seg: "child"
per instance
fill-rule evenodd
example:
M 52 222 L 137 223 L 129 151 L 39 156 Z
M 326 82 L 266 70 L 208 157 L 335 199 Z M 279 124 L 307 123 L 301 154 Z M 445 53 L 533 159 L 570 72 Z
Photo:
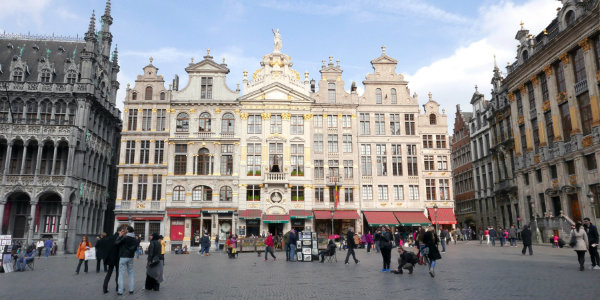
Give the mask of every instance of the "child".
M 557 234 L 556 233 L 553 237 L 553 241 L 554 241 L 553 247 L 559 248 L 559 238 Z

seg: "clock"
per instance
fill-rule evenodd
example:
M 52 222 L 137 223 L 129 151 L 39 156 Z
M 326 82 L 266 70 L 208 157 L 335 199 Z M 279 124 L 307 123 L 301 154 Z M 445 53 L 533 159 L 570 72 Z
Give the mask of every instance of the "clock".
M 228 223 L 222 223 L 221 226 L 221 231 L 224 232 L 229 232 L 231 228 L 231 225 Z

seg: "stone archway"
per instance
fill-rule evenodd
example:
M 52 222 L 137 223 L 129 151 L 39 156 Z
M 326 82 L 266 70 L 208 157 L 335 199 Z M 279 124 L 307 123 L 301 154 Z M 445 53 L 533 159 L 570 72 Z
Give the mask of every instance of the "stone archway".
M 38 197 L 39 201 L 38 202 L 36 216 L 34 221 L 34 225 L 37 233 L 41 235 L 52 234 L 59 234 L 60 222 L 62 210 L 62 199 L 61 195 L 54 191 L 44 191 Z
M 8 194 L 4 214 L 2 229 L 2 233 L 12 235 L 13 239 L 26 239 L 28 227 L 27 220 L 31 213 L 31 201 L 30 195 L 22 191 L 16 191 Z

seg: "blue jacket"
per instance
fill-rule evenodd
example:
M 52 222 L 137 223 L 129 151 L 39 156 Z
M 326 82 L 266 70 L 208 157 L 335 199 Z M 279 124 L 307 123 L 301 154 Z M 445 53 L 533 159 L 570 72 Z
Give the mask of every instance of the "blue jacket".
M 297 239 L 297 235 L 295 233 L 291 232 L 290 231 L 289 239 L 289 243 L 295 245 L 296 245 Z
M 53 245 L 53 241 L 51 240 L 47 240 L 44 242 L 45 248 L 52 248 Z

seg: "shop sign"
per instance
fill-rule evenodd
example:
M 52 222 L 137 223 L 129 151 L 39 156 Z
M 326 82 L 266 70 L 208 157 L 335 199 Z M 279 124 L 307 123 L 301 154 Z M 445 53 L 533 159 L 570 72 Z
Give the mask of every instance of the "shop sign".
M 260 225 L 260 219 L 246 219 L 246 225 L 249 226 L 256 225 L 256 226 Z

